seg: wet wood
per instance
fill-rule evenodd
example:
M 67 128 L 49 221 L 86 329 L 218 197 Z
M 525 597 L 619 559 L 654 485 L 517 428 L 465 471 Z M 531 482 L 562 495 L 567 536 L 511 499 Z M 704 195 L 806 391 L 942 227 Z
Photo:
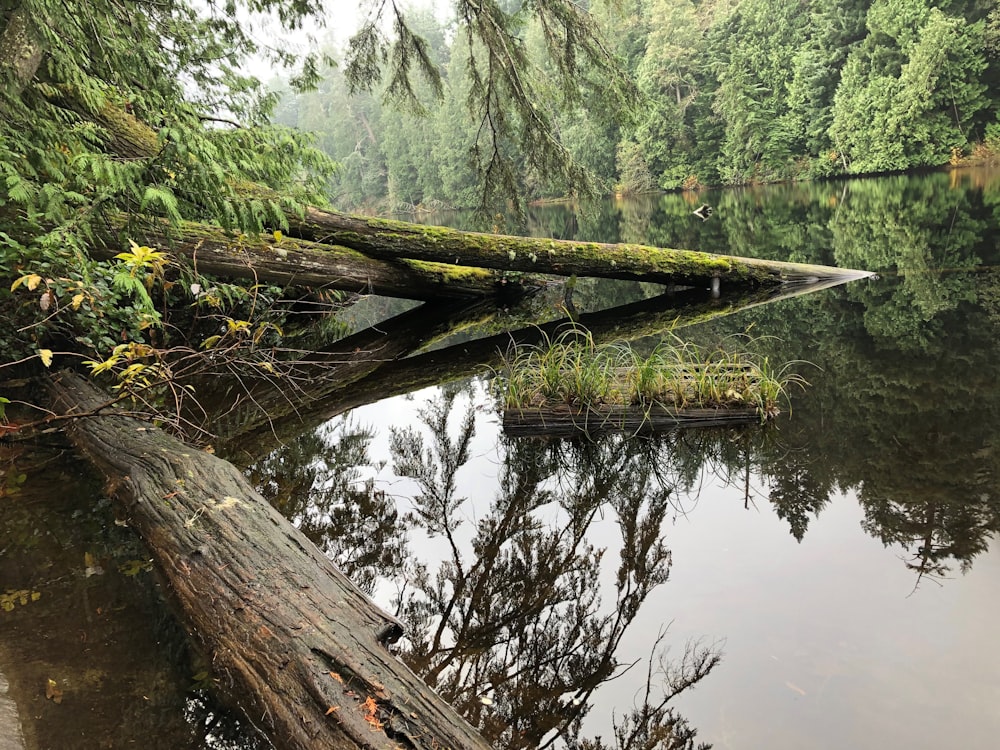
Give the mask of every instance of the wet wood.
M 506 409 L 503 416 L 503 429 L 506 434 L 515 437 L 568 437 L 581 434 L 594 435 L 612 432 L 624 432 L 634 434 L 649 434 L 687 427 L 715 427 L 748 424 L 762 421 L 760 413 L 754 408 L 674 409 L 660 406 L 605 406 L 581 409 L 569 406 L 516 409 Z
M 302 220 L 289 215 L 290 231 L 304 238 L 320 238 L 362 251 L 373 258 L 390 259 L 406 258 L 531 273 L 632 280 L 711 289 L 715 292 L 796 283 L 841 282 L 871 276 L 868 272 L 817 265 L 765 260 L 632 244 L 612 244 L 476 233 L 439 227 L 358 216 L 334 211 L 310 208 Z
M 103 474 L 125 520 L 143 538 L 188 631 L 210 659 L 220 688 L 281 748 L 301 750 L 320 748 L 488 748 L 476 732 L 387 649 L 403 633 L 399 623 L 364 596 L 309 540 L 273 509 L 232 465 L 212 455 L 188 447 L 158 429 L 108 408 L 72 422 L 66 431 L 79 451 Z M 79 377 L 65 372 L 47 382 L 53 410 L 59 413 L 92 413 L 108 401 L 104 393 Z

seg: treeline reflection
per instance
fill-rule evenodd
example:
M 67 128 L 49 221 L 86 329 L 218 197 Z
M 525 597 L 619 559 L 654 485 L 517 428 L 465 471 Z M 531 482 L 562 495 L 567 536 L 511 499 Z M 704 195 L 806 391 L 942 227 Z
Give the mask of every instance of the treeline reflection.
M 711 221 L 693 223 L 684 196 L 661 196 L 629 204 L 608 204 L 558 225 L 586 229 L 589 240 L 625 240 L 863 268 L 879 272 L 883 278 L 767 305 L 683 329 L 683 335 L 708 344 L 742 330 L 759 335 L 758 348 L 775 363 L 797 361 L 812 386 L 791 398 L 792 416 L 773 429 L 675 431 L 649 440 L 614 434 L 595 441 L 497 438 L 495 478 L 469 486 L 458 475 L 472 460 L 477 380 L 441 388 L 414 422 L 393 427 L 387 456 L 373 457 L 374 430 L 343 418 L 291 441 L 251 469 L 256 485 L 361 585 L 395 607 L 409 630 L 400 656 L 501 747 L 655 747 L 656 738 L 670 738 L 666 747 L 693 747 L 696 733 L 668 702 L 707 674 L 718 661 L 717 650 L 693 645 L 678 662 L 650 672 L 650 692 L 618 715 L 614 731 L 604 740 L 586 737 L 594 690 L 627 668 L 614 655 L 651 591 L 668 580 L 671 559 L 665 531 L 709 478 L 739 487 L 746 507 L 770 508 L 800 542 L 836 496 L 850 491 L 862 506 L 862 530 L 898 552 L 917 584 L 968 570 L 1000 531 L 999 398 L 994 375 L 1000 364 L 1000 279 L 995 228 L 1000 208 L 994 181 L 937 175 L 720 193 Z M 555 234 L 545 222 L 565 207 L 534 213 L 538 234 Z M 615 543 L 595 543 L 596 525 L 612 521 Z M 399 481 L 390 485 L 374 479 L 384 469 Z M 426 548 L 441 553 L 429 563 Z
M 745 443 L 754 433 L 679 433 L 655 440 L 633 440 L 619 434 L 596 442 L 500 438 L 496 476 L 487 487 L 456 476 L 468 463 L 483 395 L 474 384 L 441 389 L 419 412 L 419 422 L 391 428 L 390 459 L 392 476 L 405 480 L 413 491 L 395 498 L 377 488 L 369 473 L 380 466 L 368 453 L 374 433 L 347 420 L 289 443 L 251 471 L 254 483 L 368 592 L 395 590 L 391 604 L 408 629 L 400 657 L 458 709 L 498 747 L 531 748 L 560 745 L 583 748 L 694 747 L 695 730 L 668 705 L 671 698 L 701 680 L 718 662 L 721 654 L 713 647 L 687 643 L 682 657 L 669 662 L 658 648 L 649 657 L 662 666 L 650 672 L 649 691 L 640 705 L 619 709 L 613 739 L 584 738 L 583 719 L 591 712 L 594 690 L 632 666 L 616 659 L 618 648 L 651 591 L 668 580 L 672 558 L 663 534 L 682 494 L 697 484 L 706 456 L 713 452 L 724 465 L 745 453 Z M 594 524 L 614 520 L 617 538 L 609 550 L 594 542 Z M 440 554 L 433 564 L 420 555 L 429 541 Z

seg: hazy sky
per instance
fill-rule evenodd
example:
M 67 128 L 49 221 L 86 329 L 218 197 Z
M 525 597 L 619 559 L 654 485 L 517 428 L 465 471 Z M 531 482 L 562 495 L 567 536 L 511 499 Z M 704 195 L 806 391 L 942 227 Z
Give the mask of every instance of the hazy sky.
M 279 47 L 303 54 L 317 46 L 331 44 L 343 48 L 349 39 L 366 20 L 383 8 L 383 20 L 391 21 L 392 8 L 389 0 L 325 0 L 325 20 L 323 24 L 316 23 L 306 26 L 304 30 L 293 31 L 283 28 L 277 17 L 260 14 L 246 14 L 246 20 L 253 32 L 253 36 L 262 46 Z M 450 0 L 399 0 L 399 5 L 404 9 L 433 7 L 440 18 L 448 16 L 452 10 Z M 274 67 L 262 57 L 257 55 L 249 65 L 250 71 L 265 81 L 272 77 Z

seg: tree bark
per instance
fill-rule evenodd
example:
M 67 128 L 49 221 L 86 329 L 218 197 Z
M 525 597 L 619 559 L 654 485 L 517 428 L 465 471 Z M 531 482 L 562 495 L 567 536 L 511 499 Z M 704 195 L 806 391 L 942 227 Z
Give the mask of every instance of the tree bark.
M 147 545 L 186 626 L 210 657 L 219 686 L 283 749 L 308 750 L 319 748 L 488 748 L 480 736 L 386 648 L 403 633 L 397 621 L 373 605 L 313 544 L 267 503 L 232 465 L 207 453 L 189 448 L 156 428 L 106 408 L 99 415 L 74 420 L 66 431 L 78 449 L 108 478 L 108 488 Z M 69 372 L 47 381 L 53 409 L 61 413 L 92 413 L 108 400 L 100 390 Z
M 13 9 L 0 36 L 0 81 L 12 88 L 7 93 L 16 95 L 29 83 L 40 65 L 44 52 L 33 31 L 31 19 L 28 12 L 22 4 Z
M 199 271 L 225 277 L 249 279 L 253 281 L 324 288 L 420 300 L 511 295 L 523 288 L 517 281 L 508 282 L 502 274 L 489 270 L 410 260 L 383 261 L 370 258 L 355 250 L 340 246 L 282 237 L 280 241 L 271 236 L 234 235 L 206 225 L 187 222 L 175 227 L 164 224 L 154 224 L 128 232 L 142 235 L 129 237 L 143 244 L 164 248 L 191 261 Z M 103 246 L 93 248 L 96 257 L 113 258 L 123 246 L 109 238 Z
M 310 208 L 302 221 L 289 215 L 290 231 L 306 239 L 320 238 L 359 250 L 370 257 L 388 260 L 406 258 L 510 271 L 569 276 L 584 276 L 653 282 L 669 285 L 743 289 L 797 282 L 845 281 L 871 276 L 868 272 L 819 265 L 783 262 L 629 244 L 611 244 L 486 234 L 351 215 L 334 211 Z

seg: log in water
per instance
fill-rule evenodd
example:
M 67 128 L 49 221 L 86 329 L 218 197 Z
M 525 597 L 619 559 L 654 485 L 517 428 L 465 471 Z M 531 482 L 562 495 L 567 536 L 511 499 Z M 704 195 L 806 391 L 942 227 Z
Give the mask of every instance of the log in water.
M 701 408 L 677 409 L 660 406 L 607 406 L 578 408 L 569 406 L 551 406 L 535 408 L 507 408 L 503 416 L 503 429 L 506 434 L 517 437 L 566 437 L 581 434 L 593 435 L 611 432 L 623 432 L 639 434 L 650 434 L 682 427 L 708 427 L 747 424 L 761 421 L 760 412 L 755 408 Z
M 100 414 L 74 420 L 67 431 L 75 446 L 103 475 L 128 524 L 143 538 L 177 608 L 181 621 L 210 660 L 216 682 L 282 749 L 307 750 L 318 748 L 488 748 L 487 744 L 461 717 L 388 650 L 389 645 L 403 634 L 398 621 L 377 607 L 300 532 L 265 501 L 234 466 L 210 454 L 185 445 L 157 428 L 104 407 L 107 395 L 78 376 L 66 372 L 48 382 L 52 408 L 59 413 Z

